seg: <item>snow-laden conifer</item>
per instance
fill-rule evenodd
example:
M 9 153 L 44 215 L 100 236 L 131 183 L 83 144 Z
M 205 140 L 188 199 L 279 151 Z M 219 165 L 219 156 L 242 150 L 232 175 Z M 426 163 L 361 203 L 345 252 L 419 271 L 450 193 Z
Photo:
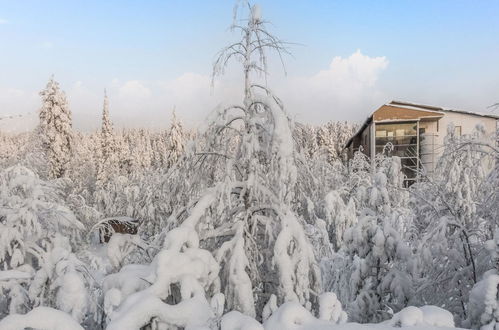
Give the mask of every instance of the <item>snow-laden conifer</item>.
M 183 127 L 181 121 L 177 118 L 175 110 L 173 110 L 170 128 L 168 133 L 167 148 L 167 167 L 170 167 L 177 162 L 180 156 L 184 154 L 185 136 Z
M 52 178 L 60 178 L 66 174 L 67 168 L 72 155 L 72 143 L 73 139 L 72 122 L 72 115 L 68 105 L 65 93 L 61 90 L 57 81 L 52 77 L 47 84 L 45 89 L 40 92 L 42 99 L 42 106 L 39 112 L 39 118 L 40 120 L 38 128 L 43 149 L 49 164 L 49 176 Z
M 113 127 L 113 125 L 109 115 L 109 100 L 106 92 L 105 91 L 102 115 L 102 121 L 100 135 L 100 144 L 99 155 L 96 166 L 97 170 L 97 178 L 96 183 L 97 189 L 101 189 L 112 176 L 116 175 L 117 165 L 117 149 Z

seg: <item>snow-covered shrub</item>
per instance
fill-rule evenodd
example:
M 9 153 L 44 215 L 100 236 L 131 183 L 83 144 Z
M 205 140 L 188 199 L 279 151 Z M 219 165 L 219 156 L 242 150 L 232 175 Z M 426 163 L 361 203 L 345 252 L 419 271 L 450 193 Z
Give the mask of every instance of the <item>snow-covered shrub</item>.
M 333 190 L 328 193 L 325 198 L 326 220 L 327 218 L 329 236 L 337 251 L 343 244 L 343 235 L 348 228 L 356 224 L 357 218 L 355 203 L 352 197 L 346 204 L 338 191 Z
M 329 321 L 334 323 L 341 324 L 346 323 L 347 319 L 347 314 L 343 311 L 341 303 L 337 298 L 335 294 L 331 292 L 324 292 L 319 297 L 319 319 Z
M 207 299 L 207 295 L 214 296 L 219 294 L 220 285 L 218 276 L 219 266 L 211 253 L 198 247 L 199 243 L 196 233 L 185 228 L 179 228 L 168 233 L 164 241 L 163 248 L 155 257 L 150 266 L 129 268 L 128 274 L 123 270 L 117 274 L 111 274 L 104 280 L 105 304 L 108 313 L 109 323 L 107 329 L 137 329 L 152 323 L 172 327 L 208 326 L 216 321 L 216 315 Z
M 40 268 L 36 271 L 30 284 L 28 290 L 30 301 L 33 306 L 52 306 L 71 315 L 79 324 L 86 318 L 88 312 L 90 319 L 96 316 L 96 302 L 90 299 L 90 290 L 93 286 L 92 279 L 89 274 L 85 264 L 76 257 L 71 251 L 71 247 L 68 239 L 57 234 L 53 238 L 44 242 L 42 249 L 39 249 Z
M 64 204 L 59 191 L 53 184 L 42 181 L 29 169 L 19 166 L 15 166 L 4 170 L 0 174 L 0 267 L 7 272 L 17 271 L 23 273 L 5 278 L 0 278 L 0 285 L 4 291 L 8 290 L 10 294 L 2 297 L 0 305 L 8 305 L 10 313 L 24 312 L 34 306 L 43 305 L 54 306 L 71 313 L 76 320 L 80 321 L 84 318 L 88 306 L 86 281 L 81 276 L 84 266 L 71 251 L 73 246 L 79 243 L 79 232 L 84 226 L 76 219 L 74 215 Z M 18 276 L 26 273 L 28 276 Z
M 486 242 L 486 248 L 490 254 L 490 258 L 495 268 L 485 272 L 482 279 L 475 284 L 469 294 L 469 302 L 467 310 L 468 314 L 468 317 L 465 324 L 470 327 L 478 329 L 496 329 L 499 325 L 499 245 L 499 230 L 496 229 L 494 239 Z
M 491 226 L 494 222 L 492 209 L 498 207 L 488 203 L 494 194 L 494 188 L 490 188 L 485 168 L 495 147 L 487 143 L 483 133 L 483 128 L 479 127 L 470 135 L 455 136 L 452 124 L 448 130 L 443 153 L 436 168 L 435 174 L 424 181 L 411 187 L 411 191 L 416 218 L 414 225 L 415 246 L 417 250 L 418 262 L 418 301 L 443 306 L 456 315 L 459 322 L 465 319 L 469 292 L 489 265 L 481 260 L 487 259 L 481 244 L 491 237 Z
M 84 328 L 77 323 L 71 316 L 63 312 L 53 308 L 40 306 L 35 308 L 26 314 L 13 314 L 6 317 L 0 321 L 0 329 L 5 330 L 16 330 L 29 328 L 45 330 L 83 330 Z
M 408 242 L 399 232 L 403 230 L 411 220 L 411 213 L 407 206 L 408 196 L 402 189 L 403 177 L 401 173 L 400 159 L 377 156 L 372 166 L 364 155 L 356 154 L 351 163 L 351 179 L 346 183 L 351 186 L 349 194 L 344 197 L 334 190 L 327 195 L 326 204 L 334 224 L 332 230 L 336 242 L 340 243 L 338 253 L 328 260 L 323 260 L 321 265 L 323 273 L 327 273 L 325 287 L 337 293 L 340 299 L 345 305 L 352 320 L 360 322 L 377 322 L 388 318 L 391 312 L 400 310 L 408 304 L 413 292 L 412 255 Z M 350 198 L 350 202 L 359 208 L 345 206 L 344 199 Z
M 449 312 L 436 306 L 426 306 L 418 307 L 410 306 L 403 309 L 392 317 L 390 320 L 383 323 L 396 327 L 431 326 L 436 327 L 454 328 L 454 322 L 453 315 Z
M 393 228 L 387 223 L 386 219 L 367 214 L 360 218 L 358 224 L 346 231 L 344 238 L 344 252 L 351 262 L 350 271 L 345 272 L 344 276 L 348 276 L 350 285 L 349 289 L 352 301 L 348 303 L 349 312 L 354 320 L 365 322 L 381 321 L 389 315 L 389 310 L 399 310 L 407 305 L 413 289 L 411 276 L 406 267 L 411 258 L 411 252 L 407 244 Z
M 264 330 L 263 326 L 258 322 L 254 319 L 248 316 L 237 311 L 231 311 L 224 315 L 221 320 L 221 330 Z
M 107 183 L 103 187 L 103 189 L 99 189 L 96 191 L 94 196 L 96 207 L 104 216 L 125 216 L 134 217 L 135 210 L 141 193 L 138 181 L 141 176 L 139 174 L 135 177 L 128 178 L 124 176 L 115 176 L 109 179 Z
M 49 183 L 42 181 L 30 170 L 21 166 L 15 166 L 6 169 L 0 173 L 0 266 L 5 269 L 17 267 L 25 263 L 37 266 L 37 260 L 38 240 L 48 238 L 56 233 L 60 233 L 69 237 L 75 237 L 75 231 L 82 230 L 83 226 L 69 209 L 63 205 L 62 199 L 58 191 Z
M 334 295 L 328 293 L 321 297 L 321 305 L 319 311 L 320 318 L 315 317 L 309 310 L 295 302 L 288 302 L 280 306 L 264 323 L 264 328 L 267 329 L 277 330 L 300 329 L 335 329 L 338 325 L 346 322 L 346 314 L 343 312 Z
M 468 325 L 475 329 L 495 329 L 499 323 L 499 276 L 496 270 L 488 271 L 483 275 L 483 279 L 477 282 L 469 294 L 468 317 Z
M 137 235 L 128 234 L 114 233 L 111 237 L 109 241 L 106 246 L 107 254 L 108 257 L 112 266 L 119 269 L 123 264 L 124 259 L 130 254 L 138 247 L 147 252 L 147 246 L 145 242 Z

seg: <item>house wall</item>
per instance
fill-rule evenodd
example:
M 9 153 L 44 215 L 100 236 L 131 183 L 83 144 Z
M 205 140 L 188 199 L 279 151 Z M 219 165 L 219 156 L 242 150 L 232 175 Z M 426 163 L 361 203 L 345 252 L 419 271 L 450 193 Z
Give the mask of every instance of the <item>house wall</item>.
M 442 136 L 441 140 L 442 144 L 447 133 L 447 128 L 450 123 L 454 123 L 455 126 L 462 126 L 462 134 L 471 134 L 474 130 L 477 124 L 482 124 L 485 128 L 488 135 L 493 135 L 496 129 L 496 125 L 497 119 L 473 115 L 459 113 L 447 112 L 444 117 L 440 121 L 440 131 Z
M 480 124 L 484 126 L 489 143 L 495 143 L 494 138 L 497 127 L 497 119 L 493 118 L 478 116 L 452 112 L 448 112 L 440 121 L 440 128 L 438 138 L 438 143 L 442 147 L 438 149 L 437 155 L 439 156 L 442 154 L 444 141 L 447 134 L 447 128 L 451 122 L 456 126 L 461 126 L 461 135 L 472 134 L 475 129 L 476 125 Z M 484 163 L 484 168 L 486 172 L 491 171 L 494 166 L 494 162 L 487 160 Z
M 435 154 L 434 159 L 433 166 L 426 166 L 430 173 L 434 170 L 434 166 L 443 152 L 444 141 L 447 134 L 449 124 L 453 123 L 456 126 L 461 126 L 461 135 L 472 134 L 477 124 L 481 124 L 484 126 L 486 134 L 490 139 L 490 142 L 493 142 L 493 136 L 496 131 L 497 119 L 479 116 L 461 113 L 450 112 L 446 112 L 444 116 L 436 122 L 422 122 L 419 124 L 427 125 L 425 141 L 426 145 L 432 142 Z M 493 165 L 492 162 L 485 162 L 486 170 L 490 170 Z M 429 162 L 428 157 L 425 161 Z

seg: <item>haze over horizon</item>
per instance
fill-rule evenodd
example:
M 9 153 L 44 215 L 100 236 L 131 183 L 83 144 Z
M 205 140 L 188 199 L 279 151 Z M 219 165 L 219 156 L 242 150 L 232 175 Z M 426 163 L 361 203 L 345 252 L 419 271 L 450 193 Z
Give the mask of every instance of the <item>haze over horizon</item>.
M 89 129 L 99 126 L 104 88 L 109 92 L 111 118 L 119 126 L 167 127 L 173 107 L 186 125 L 197 125 L 220 103 L 236 102 L 241 99 L 242 83 L 238 68 L 231 66 L 226 75 L 211 88 L 211 66 L 217 51 L 237 36 L 227 29 L 231 25 L 234 1 L 179 1 L 119 2 L 115 0 L 102 3 L 94 0 L 80 3 L 61 1 L 0 1 L 0 41 L 5 47 L 0 54 L 0 116 L 35 113 L 40 106 L 39 92 L 53 73 L 67 95 L 77 128 Z M 299 43 L 289 47 L 294 56 L 285 58 L 287 76 L 276 61 L 272 61 L 268 84 L 281 98 L 292 117 L 301 122 L 316 123 L 332 120 L 360 121 L 378 106 L 393 99 L 484 112 L 488 106 L 499 101 L 499 67 L 495 63 L 499 57 L 499 22 L 495 16 L 499 9 L 499 2 L 449 1 L 348 2 L 340 1 L 315 1 L 313 7 L 308 2 L 280 1 L 259 1 L 264 17 L 272 22 L 270 29 L 285 41 Z

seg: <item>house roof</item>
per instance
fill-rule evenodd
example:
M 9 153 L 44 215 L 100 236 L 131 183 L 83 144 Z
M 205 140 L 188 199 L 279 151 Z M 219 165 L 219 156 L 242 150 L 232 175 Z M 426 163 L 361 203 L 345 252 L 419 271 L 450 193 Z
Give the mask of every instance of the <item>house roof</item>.
M 425 105 L 417 104 L 406 102 L 393 100 L 389 103 L 385 105 L 390 106 L 394 106 L 404 108 L 409 108 L 419 110 L 426 110 L 438 112 L 450 112 L 459 113 L 476 116 L 491 118 L 495 119 L 499 119 L 499 115 L 496 115 L 488 113 L 475 112 L 471 111 L 456 109 L 447 108 Z
M 403 108 L 413 110 L 429 112 L 430 113 L 443 115 L 447 112 L 451 112 L 458 113 L 475 116 L 485 117 L 494 119 L 498 120 L 499 116 L 497 115 L 462 110 L 446 108 L 434 106 L 417 104 L 403 101 L 392 100 L 392 101 L 382 106 L 371 113 L 359 128 L 355 134 L 349 139 L 345 145 L 345 149 L 352 143 L 353 139 L 363 132 L 364 129 L 372 122 L 374 113 L 383 107 L 388 107 Z

